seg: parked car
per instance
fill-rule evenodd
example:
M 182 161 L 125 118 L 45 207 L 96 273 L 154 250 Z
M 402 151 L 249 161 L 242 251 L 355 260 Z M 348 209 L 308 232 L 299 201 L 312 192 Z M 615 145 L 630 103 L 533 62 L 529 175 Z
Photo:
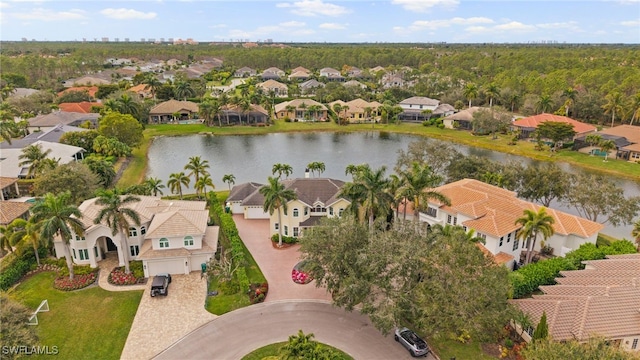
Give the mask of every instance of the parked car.
M 425 356 L 429 354 L 430 350 L 426 341 L 421 338 L 413 331 L 405 327 L 401 328 L 396 328 L 394 334 L 394 339 L 398 342 L 402 344 L 410 353 L 414 357 Z
M 159 295 L 168 296 L 168 287 L 171 282 L 171 275 L 167 273 L 163 274 L 159 274 L 154 277 L 152 282 L 151 289 L 150 293 L 151 297 L 156 297 L 154 296 Z

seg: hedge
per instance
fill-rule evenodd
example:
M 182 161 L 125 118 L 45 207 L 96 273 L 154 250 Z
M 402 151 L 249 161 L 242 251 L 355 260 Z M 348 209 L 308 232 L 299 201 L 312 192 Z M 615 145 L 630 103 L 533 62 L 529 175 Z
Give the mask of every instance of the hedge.
M 285 244 L 294 244 L 298 243 L 298 239 L 297 237 L 285 236 L 283 234 L 282 238 L 282 242 Z M 279 242 L 279 234 L 273 234 L 271 238 L 272 242 L 276 243 Z
M 28 272 L 36 268 L 37 264 L 34 253 L 31 251 L 25 251 L 21 256 L 17 256 L 3 264 L 3 266 L 0 272 L 0 290 L 6 291 L 7 290 L 16 283 Z M 44 259 L 47 255 L 47 248 L 39 248 L 39 256 Z

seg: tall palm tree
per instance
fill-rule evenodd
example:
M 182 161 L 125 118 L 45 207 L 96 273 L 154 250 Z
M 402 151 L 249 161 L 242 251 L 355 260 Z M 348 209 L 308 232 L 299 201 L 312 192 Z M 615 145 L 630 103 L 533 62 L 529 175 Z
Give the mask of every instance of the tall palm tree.
M 632 117 L 629 125 L 633 125 L 635 119 L 639 119 L 640 117 L 640 92 L 632 96 L 631 100 L 629 105 L 631 109 Z
M 55 195 L 48 192 L 43 199 L 36 203 L 31 210 L 33 214 L 33 221 L 41 224 L 40 236 L 46 241 L 53 242 L 54 236 L 59 236 L 62 240 L 67 266 L 69 270 L 69 278 L 73 281 L 74 275 L 73 262 L 69 246 L 69 242 L 72 237 L 72 232 L 79 236 L 84 236 L 84 231 L 83 224 L 79 219 L 83 216 L 78 208 L 71 203 L 71 195 L 69 191 Z
M 120 113 L 125 114 L 129 114 L 136 118 L 140 115 L 140 105 L 126 92 L 121 94 L 121 96 L 116 100 L 119 104 L 118 108 Z
M 209 174 L 207 170 L 210 166 L 208 160 L 202 160 L 200 156 L 194 156 L 189 158 L 189 162 L 185 165 L 184 169 L 190 171 L 187 175 L 194 177 L 194 184 L 197 184 L 199 180 L 202 175 Z M 196 194 L 199 195 L 197 188 L 196 190 Z
M 286 117 L 287 116 L 288 118 L 290 113 L 291 114 L 293 115 L 289 118 L 295 119 L 295 113 L 296 107 L 292 105 L 287 105 L 286 107 L 285 105 L 285 109 L 287 113 Z
M 32 216 L 28 221 L 20 218 L 14 220 L 11 224 L 18 231 L 14 232 L 11 240 L 13 245 L 19 248 L 24 244 L 33 248 L 37 264 L 40 265 L 40 260 L 38 250 L 41 244 L 40 227 L 40 223 L 35 222 Z
M 492 82 L 486 86 L 485 92 L 490 96 L 490 107 L 492 107 L 493 101 L 495 98 L 499 96 L 500 92 L 498 85 Z
M 230 123 L 229 114 L 229 106 L 231 103 L 230 99 L 227 93 L 224 92 L 219 95 L 218 100 L 219 98 L 220 105 L 222 112 L 224 112 L 226 119 L 227 125 L 231 124 Z
M 277 163 L 273 165 L 272 169 L 272 173 L 273 175 L 278 174 L 278 178 L 280 179 L 283 173 L 287 177 L 293 173 L 293 169 L 291 165 L 287 164 Z
M 16 128 L 16 124 L 14 121 L 10 120 L 0 120 L 0 140 L 8 141 L 6 142 L 11 145 L 11 138 L 12 138 Z
M 222 125 L 220 115 L 221 108 L 219 102 L 215 99 L 208 99 L 200 103 L 199 108 L 199 113 L 204 119 L 207 126 L 211 126 L 212 121 L 216 116 L 218 119 L 218 123 L 221 128 Z
M 314 175 L 315 178 L 315 174 L 316 170 L 318 172 L 318 176 L 322 174 L 326 169 L 324 162 L 312 162 L 307 165 L 307 169 Z
M 186 101 L 187 98 L 195 96 L 195 91 L 189 81 L 183 80 L 185 81 L 179 81 L 174 84 L 174 92 L 176 96 L 179 99 L 183 98 L 182 99 Z
M 355 210 L 361 206 L 368 219 L 369 228 L 373 229 L 374 220 L 376 216 L 386 216 L 393 201 L 393 196 L 386 190 L 389 180 L 385 177 L 386 167 L 382 165 L 379 169 L 373 170 L 368 166 L 363 166 L 354 176 L 353 182 L 345 184 L 339 195 L 346 198 L 356 205 L 351 209 Z
M 467 83 L 464 88 L 463 91 L 463 96 L 468 100 L 469 108 L 471 107 L 472 101 L 476 98 L 477 98 L 479 90 L 478 89 L 477 85 L 473 83 Z
M 570 107 L 572 107 L 575 103 L 575 102 L 578 92 L 575 88 L 571 87 L 569 87 L 564 90 L 563 91 L 562 96 L 566 98 L 565 107 L 565 116 L 569 117 L 569 113 Z
M 222 179 L 222 181 L 228 184 L 229 190 L 231 190 L 231 185 L 235 184 L 235 176 L 232 174 L 225 174 Z
M 149 89 L 151 92 L 155 103 L 156 99 L 157 101 L 156 97 L 157 91 L 162 87 L 162 83 L 160 81 L 154 74 L 150 72 L 145 75 L 143 82 L 146 86 L 145 89 Z
M 163 193 L 162 189 L 166 186 L 163 184 L 161 179 L 153 177 L 150 178 L 148 178 L 144 181 L 144 185 L 151 191 L 149 192 L 153 194 L 153 196 L 158 196 L 158 193 L 162 195 L 163 195 Z
M 529 209 L 525 209 L 522 216 L 515 221 L 515 224 L 522 226 L 518 232 L 516 238 L 518 242 L 521 239 L 527 239 L 526 249 L 527 247 L 527 253 L 525 261 L 525 265 L 530 263 L 532 258 L 533 252 L 538 235 L 541 233 L 545 241 L 554 234 L 554 230 L 553 225 L 555 221 L 553 217 L 547 214 L 545 207 L 540 207 L 537 212 Z
M 612 140 L 601 140 L 598 144 L 599 148 L 600 146 L 601 151 L 605 153 L 605 157 L 603 161 L 607 161 L 609 152 L 612 150 L 616 149 L 616 145 L 614 141 Z
M 611 127 L 613 127 L 615 121 L 616 113 L 621 113 L 623 110 L 623 101 L 622 94 L 619 92 L 615 91 L 605 96 L 607 103 L 601 107 L 605 110 L 605 114 L 611 114 L 612 120 Z
M 631 234 L 634 238 L 637 246 L 637 251 L 640 252 L 640 219 L 633 224 L 633 229 Z
M 312 119 L 314 120 L 312 121 L 317 121 L 318 119 L 318 113 L 322 108 L 322 106 L 318 105 L 311 105 L 308 110 L 313 113 Z
M 51 152 L 53 150 L 49 149 L 45 151 L 42 150 L 42 147 L 40 144 L 30 145 L 22 149 L 22 153 L 18 157 L 19 160 L 23 160 L 19 164 L 19 166 L 29 165 L 28 176 L 33 177 L 42 173 L 45 169 L 47 163 L 45 160 Z
M 293 190 L 285 188 L 284 184 L 281 183 L 277 177 L 268 177 L 268 184 L 260 188 L 259 191 L 264 197 L 264 202 L 263 207 L 264 211 L 268 211 L 272 216 L 274 211 L 277 211 L 278 219 L 278 231 L 279 239 L 278 246 L 282 247 L 282 228 L 281 213 L 287 211 L 287 203 L 297 198 L 296 194 Z
M 204 191 L 205 199 L 207 198 L 207 186 L 214 190 L 215 186 L 209 174 L 205 173 L 196 181 L 195 186 L 198 197 L 200 192 Z
M 141 199 L 133 195 L 122 195 L 118 189 L 112 190 L 105 190 L 98 193 L 96 204 L 103 206 L 94 220 L 94 224 L 98 224 L 104 221 L 111 230 L 113 237 L 118 233 L 120 237 L 121 249 L 124 258 L 125 268 L 125 273 L 130 274 L 128 237 L 129 227 L 133 224 L 140 227 L 140 219 L 139 214 L 133 209 L 129 205 L 139 201 Z
M 188 187 L 190 182 L 190 177 L 186 176 L 184 172 L 180 172 L 178 173 L 174 173 L 170 174 L 170 177 L 167 184 L 172 193 L 178 193 L 182 201 L 183 195 L 182 190 L 182 186 Z
M 414 221 L 418 222 L 419 212 L 421 208 L 421 201 L 427 201 L 430 199 L 434 199 L 447 205 L 451 205 L 449 199 L 439 192 L 432 190 L 442 182 L 442 178 L 433 172 L 427 164 L 422 165 L 417 162 L 413 162 L 410 170 L 400 173 L 403 184 L 399 190 L 402 195 L 410 200 L 414 203 Z
M 520 94 L 519 94 L 515 92 L 508 96 L 507 101 L 509 103 L 511 110 L 511 112 L 514 112 L 514 110 L 518 104 L 520 100 Z
M 536 107 L 540 114 L 541 113 L 547 113 L 552 110 L 551 109 L 553 106 L 553 101 L 550 95 L 546 94 L 542 94 L 536 103 Z

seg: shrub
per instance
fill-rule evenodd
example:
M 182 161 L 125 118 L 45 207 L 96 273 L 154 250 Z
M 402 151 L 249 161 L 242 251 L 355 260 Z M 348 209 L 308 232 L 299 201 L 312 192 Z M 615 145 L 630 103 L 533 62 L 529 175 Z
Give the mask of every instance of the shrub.
M 288 122 L 287 123 L 291 122 L 291 119 L 287 116 L 288 117 L 284 117 L 284 122 Z
M 225 281 L 218 283 L 218 287 L 221 292 L 228 295 L 238 293 L 240 290 L 240 286 L 237 280 L 232 280 L 228 281 Z
M 94 283 L 97 279 L 96 272 L 91 272 L 91 273 L 74 276 L 73 280 L 69 279 L 68 276 L 61 277 L 55 278 L 53 287 L 59 290 L 66 291 L 78 290 L 79 289 L 84 288 Z
M 282 238 L 282 242 L 285 244 L 294 244 L 298 243 L 298 238 L 296 237 L 284 236 L 283 234 Z M 271 238 L 272 242 L 277 243 L 279 240 L 279 234 L 273 234 Z
M 37 264 L 35 258 L 35 254 L 31 251 L 27 251 L 20 256 L 16 256 L 2 263 L 2 268 L 0 272 L 0 290 L 7 290 L 21 279 L 27 272 L 36 268 Z M 47 250 L 44 247 L 39 250 L 39 256 L 43 258 L 46 257 Z
M 565 258 L 559 257 L 530 264 L 529 264 L 509 274 L 509 277 L 512 285 L 514 298 L 521 298 L 533 292 L 541 285 L 550 285 L 555 284 L 555 278 L 559 276 L 560 271 L 567 270 L 575 270 L 576 267 L 572 261 Z
M 133 285 L 138 283 L 139 279 L 135 276 L 133 272 L 131 272 L 128 274 L 125 273 L 124 267 L 116 267 L 111 272 L 108 277 L 108 282 L 113 285 Z
M 97 268 L 92 268 L 88 265 L 74 265 L 74 276 L 77 275 L 84 275 L 92 273 L 97 271 Z M 60 266 L 59 277 L 69 277 L 69 271 L 65 260 L 64 265 Z
M 144 278 L 144 273 L 142 261 L 137 260 L 135 261 L 131 261 L 130 264 L 130 269 L 132 273 L 136 278 L 141 279 L 139 278 Z
M 611 243 L 611 245 L 603 247 L 603 251 L 605 255 L 628 254 L 632 254 L 637 252 L 635 245 L 631 241 L 627 240 L 619 240 Z
M 444 124 L 441 123 L 436 126 L 440 129 L 444 129 L 445 128 Z

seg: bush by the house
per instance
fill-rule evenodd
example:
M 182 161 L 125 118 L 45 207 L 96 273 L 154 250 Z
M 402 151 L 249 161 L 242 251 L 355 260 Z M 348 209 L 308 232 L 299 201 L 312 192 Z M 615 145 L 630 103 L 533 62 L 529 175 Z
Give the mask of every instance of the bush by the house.
M 8 289 L 16 283 L 26 274 L 37 267 L 37 263 L 33 251 L 26 251 L 19 256 L 17 255 L 6 255 L 7 258 L 2 262 L 2 267 L 0 270 L 0 290 L 6 291 Z M 40 258 L 45 258 L 47 254 L 47 249 L 43 248 L 38 250 Z
M 119 286 L 122 285 L 133 285 L 138 283 L 144 278 L 139 278 L 135 276 L 133 272 L 131 272 L 128 274 L 125 273 L 125 267 L 115 267 L 111 272 L 108 277 L 108 281 L 110 284 Z
M 86 287 L 96 282 L 98 272 L 94 271 L 86 274 L 75 275 L 73 279 L 69 279 L 68 275 L 66 276 L 59 277 L 55 279 L 53 287 L 59 290 L 65 291 L 69 291 L 81 289 Z
M 89 274 L 97 271 L 97 269 L 96 268 L 92 268 L 88 265 L 74 265 L 74 276 L 83 275 Z M 69 277 L 69 271 L 65 261 L 64 266 L 61 266 L 58 275 L 60 277 Z
M 130 270 L 133 275 L 137 278 L 139 279 L 144 278 L 144 273 L 142 261 L 136 260 L 130 262 Z
M 285 236 L 283 234 L 282 238 L 282 242 L 285 244 L 294 244 L 298 243 L 298 239 L 297 237 Z M 272 242 L 277 243 L 279 242 L 279 234 L 273 234 L 271 238 Z

